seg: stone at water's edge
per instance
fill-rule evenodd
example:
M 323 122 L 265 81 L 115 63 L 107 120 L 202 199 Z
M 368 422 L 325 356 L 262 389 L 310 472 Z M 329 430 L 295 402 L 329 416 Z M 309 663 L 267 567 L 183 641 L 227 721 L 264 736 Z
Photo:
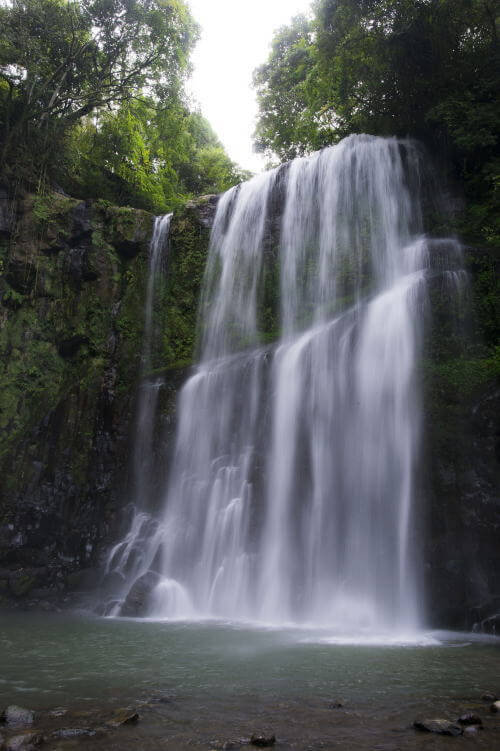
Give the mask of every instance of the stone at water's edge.
M 138 713 L 135 709 L 120 709 L 115 711 L 111 717 L 106 720 L 105 725 L 112 728 L 117 728 L 124 725 L 135 724 L 139 721 L 140 717 Z
M 481 729 L 481 726 L 473 725 L 469 725 L 464 728 L 463 735 L 466 736 L 473 736 L 477 735 L 479 729 Z
M 57 738 L 66 739 L 84 736 L 93 736 L 97 733 L 95 730 L 88 728 L 64 728 L 52 732 L 52 737 Z
M 491 706 L 490 709 L 492 713 L 496 713 L 500 712 L 500 701 L 496 700 Z
M 482 725 L 482 719 L 477 714 L 471 713 L 465 713 L 459 717 L 457 721 L 460 725 L 465 726 L 478 725 Z
M 125 601 L 120 610 L 120 615 L 126 617 L 142 617 L 146 615 L 148 611 L 151 594 L 154 588 L 162 578 L 154 572 L 147 572 L 136 581 L 130 590 Z
M 433 719 L 426 719 L 413 722 L 414 728 L 420 731 L 424 731 L 438 734 L 454 736 L 458 736 L 463 733 L 463 729 L 458 725 L 448 720 L 440 718 Z
M 16 705 L 9 705 L 4 711 L 2 718 L 6 725 L 11 727 L 20 726 L 28 726 L 33 724 L 35 715 L 33 711 Z
M 5 751 L 31 751 L 44 743 L 44 739 L 41 734 L 33 733 L 26 734 L 23 734 L 11 737 L 5 744 Z
M 262 734 L 253 734 L 250 740 L 250 744 L 259 747 L 270 747 L 276 744 L 276 738 L 274 734 L 270 735 Z

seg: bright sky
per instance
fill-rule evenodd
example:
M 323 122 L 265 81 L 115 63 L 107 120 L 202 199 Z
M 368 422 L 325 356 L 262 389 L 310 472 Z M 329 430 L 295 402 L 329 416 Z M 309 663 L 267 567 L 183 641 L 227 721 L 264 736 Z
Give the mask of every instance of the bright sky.
M 256 67 L 266 61 L 274 31 L 279 27 L 289 22 L 294 15 L 307 12 L 312 0 L 187 0 L 194 17 L 201 27 L 201 37 L 193 56 L 194 73 L 189 86 L 189 90 L 225 147 L 230 157 L 242 167 L 256 172 L 264 170 L 264 160 L 252 151 L 252 139 L 257 111 L 255 93 L 251 87 L 252 73 Z

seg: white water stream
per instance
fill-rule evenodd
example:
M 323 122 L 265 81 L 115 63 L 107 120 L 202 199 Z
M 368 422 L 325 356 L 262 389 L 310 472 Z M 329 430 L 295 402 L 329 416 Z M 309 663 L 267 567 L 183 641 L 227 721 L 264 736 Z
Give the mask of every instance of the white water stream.
M 259 176 L 221 196 L 213 227 L 200 312 L 200 361 L 179 395 L 177 439 L 162 514 L 146 535 L 140 519 L 110 559 L 110 566 L 127 572 L 127 589 L 151 569 L 162 576 L 150 597 L 148 615 L 161 618 L 216 617 L 278 624 L 299 623 L 331 628 L 340 633 L 413 632 L 420 624 L 416 493 L 421 427 L 421 400 L 418 365 L 425 318 L 427 279 L 436 274 L 456 284 L 459 247 L 453 240 L 432 241 L 423 235 L 418 148 L 410 142 L 354 135 L 331 148 Z M 264 281 L 275 269 L 281 336 L 274 346 L 263 346 L 262 310 L 267 305 Z M 140 540 L 140 564 L 127 568 L 124 552 Z M 279 211 L 271 210 L 279 191 L 284 197 Z M 438 270 L 432 256 L 442 259 Z
M 172 213 L 155 218 L 149 249 L 148 271 L 144 312 L 144 329 L 141 354 L 140 381 L 138 389 L 132 457 L 131 487 L 130 498 L 135 510 L 130 529 L 126 536 L 112 549 L 108 557 L 107 570 L 117 573 L 118 586 L 115 594 L 120 602 L 130 589 L 130 582 L 135 580 L 143 568 L 143 552 L 156 528 L 156 522 L 151 516 L 148 509 L 148 502 L 152 487 L 154 426 L 160 388 L 164 385 L 160 378 L 151 379 L 148 375 L 152 368 L 152 350 L 155 337 L 154 311 L 159 282 L 165 270 L 166 254 Z M 114 603 L 110 612 L 117 614 L 120 606 Z

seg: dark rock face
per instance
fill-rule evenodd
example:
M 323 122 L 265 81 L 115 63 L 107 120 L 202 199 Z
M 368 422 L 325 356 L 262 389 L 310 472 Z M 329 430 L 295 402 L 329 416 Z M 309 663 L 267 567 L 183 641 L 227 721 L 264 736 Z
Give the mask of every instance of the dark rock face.
M 492 631 L 500 606 L 500 388 L 498 380 L 498 343 L 500 318 L 498 285 L 500 277 L 499 259 L 495 249 L 465 248 L 464 264 L 468 274 L 468 289 L 457 309 L 457 303 L 444 296 L 442 287 L 431 292 L 431 318 L 424 358 L 426 389 L 424 405 L 424 456 L 420 473 L 422 495 L 414 501 L 422 523 L 420 550 L 425 567 L 423 577 L 427 603 L 427 621 L 433 626 Z
M 101 554 L 129 523 L 128 472 L 140 360 L 144 303 L 148 269 L 148 249 L 153 217 L 145 212 L 88 201 L 80 202 L 58 194 L 43 198 L 24 196 L 12 201 L 0 190 L 0 605 L 50 608 L 70 591 L 97 587 Z M 158 419 L 158 453 L 163 454 L 175 426 L 175 394 L 194 353 L 196 307 L 208 243 L 207 223 L 215 208 L 213 197 L 207 203 L 178 213 L 172 223 L 165 293 L 156 312 L 162 332 L 153 355 L 153 367 L 164 372 L 161 409 Z M 87 579 L 73 575 L 82 569 L 95 571 Z
M 480 622 L 479 624 L 475 624 L 475 630 L 484 633 L 495 635 L 500 635 L 500 613 L 496 613 Z
M 500 499 L 497 492 L 500 486 L 499 457 L 500 391 L 495 385 L 488 386 L 467 405 L 459 416 L 456 430 L 445 449 L 435 453 L 430 461 L 434 491 L 428 524 L 426 587 L 432 624 L 475 630 L 493 634 L 500 633 L 500 568 L 499 564 L 500 514 Z

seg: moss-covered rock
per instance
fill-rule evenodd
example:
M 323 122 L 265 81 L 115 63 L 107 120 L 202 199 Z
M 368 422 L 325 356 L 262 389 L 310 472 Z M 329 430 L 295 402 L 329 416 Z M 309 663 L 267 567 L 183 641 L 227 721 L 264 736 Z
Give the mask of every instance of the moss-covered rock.
M 102 201 L 80 202 L 59 194 L 39 196 L 3 197 L 0 233 L 0 566 L 10 570 L 8 581 L 19 582 L 15 594 L 10 586 L 5 592 L 20 596 L 32 589 L 32 582 L 13 575 L 24 566 L 42 565 L 47 567 L 46 584 L 61 589 L 67 572 L 97 561 L 100 543 L 113 531 L 127 502 L 128 458 L 144 321 L 144 304 L 148 270 L 148 247 L 154 218 L 145 211 L 114 207 Z M 208 242 L 208 228 L 198 205 L 182 210 L 173 222 L 167 273 L 156 303 L 156 316 L 162 335 L 155 340 L 153 357 L 154 367 L 170 373 L 163 407 L 166 412 L 173 409 L 179 379 L 176 368 L 192 361 L 195 337 L 196 309 Z M 208 199 L 200 204 L 205 212 Z

